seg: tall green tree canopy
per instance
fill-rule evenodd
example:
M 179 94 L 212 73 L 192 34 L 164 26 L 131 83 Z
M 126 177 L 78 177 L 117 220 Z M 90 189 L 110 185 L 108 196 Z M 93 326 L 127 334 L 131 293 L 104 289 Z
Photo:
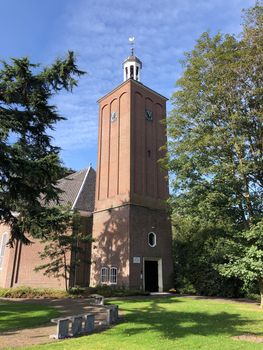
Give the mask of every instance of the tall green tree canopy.
M 179 193 L 184 193 L 209 189 L 210 198 L 205 198 L 212 204 L 216 201 L 226 202 L 225 208 L 235 213 L 238 222 L 248 226 L 249 221 L 262 215 L 263 161 L 263 129 L 262 125 L 263 111 L 263 71 L 262 67 L 263 49 L 262 6 L 253 13 L 258 17 L 253 22 L 249 22 L 245 25 L 242 39 L 238 40 L 233 36 L 229 35 L 223 36 L 219 34 L 213 37 L 206 33 L 202 35 L 193 51 L 187 54 L 184 63 L 186 68 L 182 77 L 177 83 L 179 89 L 173 96 L 174 109 L 169 119 L 170 147 L 170 158 L 169 167 L 176 176 L 172 187 Z
M 243 30 L 240 36 L 218 34 L 213 36 L 206 32 L 199 39 L 193 50 L 187 54 L 183 63 L 185 68 L 182 76 L 177 82 L 177 90 L 172 97 L 173 109 L 168 121 L 168 130 L 170 136 L 168 166 L 173 178 L 172 184 L 173 194 L 171 201 L 173 209 L 173 216 L 177 235 L 190 235 L 203 233 L 208 234 L 216 241 L 218 237 L 233 237 L 238 232 L 252 229 L 263 217 L 263 67 L 263 10 L 262 1 L 258 1 L 254 7 L 245 12 Z M 191 234 L 185 230 L 191 225 Z
M 57 201 L 59 192 L 56 186 L 56 181 L 64 175 L 64 169 L 59 158 L 59 148 L 52 146 L 50 132 L 56 123 L 64 118 L 58 114 L 57 107 L 51 104 L 50 99 L 62 90 L 71 91 L 73 87 L 77 85 L 77 78 L 83 74 L 76 65 L 74 53 L 70 51 L 65 59 L 58 59 L 51 65 L 43 68 L 39 65 L 30 63 L 29 58 L 13 59 L 10 64 L 2 60 L 0 68 L 0 221 L 11 226 L 11 242 L 17 239 L 21 240 L 25 243 L 30 243 L 24 234 L 31 231 L 32 219 L 34 223 L 34 232 L 37 232 L 37 225 L 38 221 L 43 224 L 43 220 L 48 203 Z

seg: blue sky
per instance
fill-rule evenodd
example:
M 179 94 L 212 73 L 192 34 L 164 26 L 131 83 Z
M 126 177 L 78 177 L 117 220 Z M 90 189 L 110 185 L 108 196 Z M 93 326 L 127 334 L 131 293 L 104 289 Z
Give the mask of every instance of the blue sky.
M 42 0 L 0 0 L 0 59 L 7 60 L 11 57 L 28 56 L 32 62 L 38 62 L 44 65 L 50 63 L 57 57 L 63 57 L 68 50 L 76 51 L 79 68 L 88 72 L 80 81 L 72 94 L 64 92 L 55 98 L 55 102 L 61 115 L 68 119 L 57 124 L 53 143 L 62 147 L 61 156 L 66 166 L 79 170 L 90 164 L 96 166 L 98 108 L 97 100 L 122 82 L 122 62 L 129 54 L 128 36 L 136 36 L 136 54 L 143 63 L 142 77 L 141 82 L 169 98 L 175 89 L 175 83 L 183 71 L 179 62 L 185 52 L 191 50 L 200 34 L 208 29 L 213 34 L 217 32 L 238 34 L 241 30 L 241 10 L 254 5 L 255 0 L 144 0 L 138 1 L 116 0 Z M 168 112 L 172 108 L 168 102 Z

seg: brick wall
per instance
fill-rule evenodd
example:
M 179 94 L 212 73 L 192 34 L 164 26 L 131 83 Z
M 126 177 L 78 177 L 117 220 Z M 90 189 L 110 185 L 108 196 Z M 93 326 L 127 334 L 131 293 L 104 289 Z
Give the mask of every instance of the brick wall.
M 129 206 L 123 206 L 118 208 L 114 208 L 94 213 L 93 236 L 94 241 L 92 244 L 92 254 L 91 277 L 91 285 L 95 286 L 101 283 L 100 278 L 100 272 L 102 267 L 117 267 L 118 275 L 118 286 L 129 286 L 129 234 L 128 236 L 129 229 Z
M 129 284 L 131 288 L 143 289 L 144 268 L 143 264 L 145 259 L 153 259 L 160 260 L 162 265 L 162 270 L 163 290 L 168 290 L 172 285 L 173 264 L 172 255 L 172 249 L 171 226 L 169 218 L 166 212 L 167 211 L 137 206 L 131 206 L 130 209 L 130 282 Z M 151 247 L 148 242 L 148 236 L 149 232 L 154 232 L 156 235 L 156 247 Z M 140 257 L 140 263 L 133 263 L 133 257 Z
M 8 288 L 14 286 L 20 286 L 43 287 L 61 289 L 65 289 L 65 282 L 63 278 L 56 278 L 52 276 L 49 277 L 44 275 L 44 269 L 37 272 L 33 269 L 38 266 L 44 264 L 45 262 L 49 262 L 49 259 L 45 260 L 40 259 L 39 253 L 43 251 L 44 244 L 34 238 L 33 243 L 26 246 L 21 244 L 21 242 L 16 243 L 13 248 L 6 247 L 2 270 L 0 268 L 0 286 Z M 81 264 L 76 271 L 76 278 L 70 275 L 71 285 L 75 284 L 86 287 L 89 285 L 90 271 L 90 264 L 87 262 L 90 261 L 90 254 L 91 244 L 89 243 L 83 245 L 83 251 L 80 258 Z M 92 218 L 82 217 L 82 228 L 83 232 L 91 232 L 92 224 Z M 0 241 L 4 232 L 8 232 L 10 231 L 8 226 L 0 225 Z M 67 257 L 69 264 L 72 258 L 70 252 Z

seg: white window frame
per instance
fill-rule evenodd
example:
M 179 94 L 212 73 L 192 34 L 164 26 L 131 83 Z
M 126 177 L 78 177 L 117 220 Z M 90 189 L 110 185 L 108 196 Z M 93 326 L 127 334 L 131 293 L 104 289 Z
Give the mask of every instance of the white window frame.
M 3 266 L 4 257 L 6 245 L 8 241 L 8 233 L 4 232 L 6 233 L 3 233 L 0 246 L 0 270 L 2 270 Z
M 117 267 L 111 267 L 110 270 L 109 280 L 110 284 L 117 284 Z
M 100 277 L 102 285 L 103 284 L 107 284 L 109 281 L 109 268 L 104 266 L 104 267 L 101 268 L 101 273 Z
M 148 242 L 149 246 L 153 248 L 154 247 L 157 245 L 157 237 L 155 232 L 149 232 L 148 235 Z M 152 244 L 150 244 L 150 235 L 153 235 L 154 239 L 154 243 Z

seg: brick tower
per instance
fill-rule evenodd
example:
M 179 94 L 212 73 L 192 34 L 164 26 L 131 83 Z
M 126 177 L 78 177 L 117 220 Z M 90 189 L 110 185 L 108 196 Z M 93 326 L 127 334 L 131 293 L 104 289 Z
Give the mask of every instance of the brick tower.
M 171 227 L 166 208 L 165 200 L 168 196 L 167 172 L 162 170 L 158 161 L 164 154 L 160 147 L 166 145 L 166 133 L 165 126 L 160 122 L 166 117 L 166 98 L 147 87 L 140 82 L 141 61 L 135 56 L 132 49 L 131 55 L 123 62 L 124 82 L 99 100 L 99 129 L 95 208 L 93 220 L 93 234 L 91 276 L 91 285 L 106 284 L 153 291 L 163 291 L 171 286 L 172 278 L 172 250 Z

